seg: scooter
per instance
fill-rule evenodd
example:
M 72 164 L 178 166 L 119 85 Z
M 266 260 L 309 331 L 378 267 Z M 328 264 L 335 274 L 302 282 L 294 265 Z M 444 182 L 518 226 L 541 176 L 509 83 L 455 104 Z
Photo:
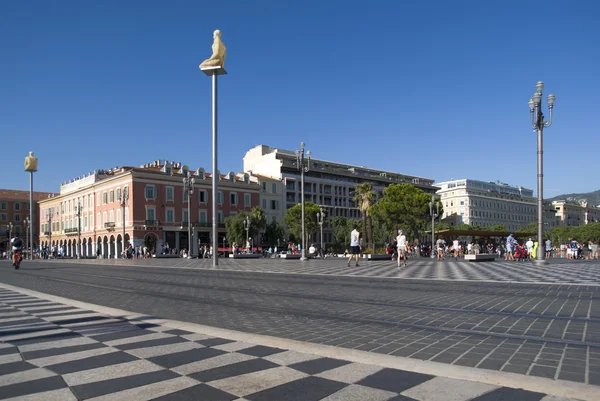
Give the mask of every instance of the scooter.
M 18 270 L 20 268 L 20 264 L 22 260 L 22 251 L 18 250 L 13 252 L 13 265 L 15 268 L 15 270 Z

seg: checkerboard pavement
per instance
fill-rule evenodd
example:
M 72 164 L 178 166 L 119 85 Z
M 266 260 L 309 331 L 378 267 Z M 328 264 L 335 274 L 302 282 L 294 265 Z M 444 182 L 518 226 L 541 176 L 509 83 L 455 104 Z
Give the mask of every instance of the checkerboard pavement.
M 0 399 L 59 401 L 82 400 L 163 400 L 260 401 L 264 400 L 389 401 L 411 400 L 480 401 L 518 400 L 523 401 L 566 401 L 570 399 L 523 390 L 400 370 L 330 358 L 283 349 L 214 337 L 154 324 L 107 315 L 8 290 L 0 289 Z
M 432 280 L 486 281 L 535 283 L 559 283 L 600 285 L 600 260 L 576 261 L 561 259 L 551 259 L 547 266 L 540 268 L 529 262 L 516 262 L 499 260 L 482 262 L 468 262 L 461 259 L 450 259 L 438 262 L 427 258 L 409 258 L 407 267 L 398 268 L 395 261 L 387 260 L 362 260 L 357 268 L 353 263 L 349 268 L 342 258 L 314 259 L 304 262 L 296 260 L 262 258 L 260 259 L 221 259 L 216 269 L 226 271 L 230 270 L 250 272 L 272 273 L 315 274 L 341 276 L 353 276 Z M 211 259 L 154 258 L 133 260 L 117 259 L 98 260 L 94 259 L 82 260 L 60 260 L 60 263 L 66 263 L 173 268 L 203 268 L 214 269 Z

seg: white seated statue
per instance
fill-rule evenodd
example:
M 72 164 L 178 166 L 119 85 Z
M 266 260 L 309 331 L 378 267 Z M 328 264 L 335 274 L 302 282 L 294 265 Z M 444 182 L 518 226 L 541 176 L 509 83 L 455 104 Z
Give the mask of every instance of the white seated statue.
M 205 60 L 200 64 L 200 68 L 211 67 L 224 67 L 224 65 L 226 54 L 226 48 L 221 39 L 221 34 L 220 30 L 215 30 L 213 35 L 214 41 L 212 47 L 212 54 L 210 58 Z

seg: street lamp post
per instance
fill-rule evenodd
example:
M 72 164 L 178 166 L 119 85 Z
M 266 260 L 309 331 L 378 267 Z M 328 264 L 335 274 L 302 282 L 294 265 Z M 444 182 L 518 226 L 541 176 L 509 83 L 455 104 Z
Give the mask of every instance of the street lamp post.
M 52 254 L 52 241 L 51 243 L 52 234 L 53 226 L 52 228 L 53 209 L 54 208 L 50 209 L 47 209 L 46 214 L 47 219 L 48 223 L 49 240 L 50 248 L 50 254 L 49 258 Z
M 297 167 L 301 174 L 301 213 L 302 241 L 301 239 L 302 245 L 301 256 L 300 260 L 307 260 L 306 253 L 306 246 L 305 223 L 305 206 L 304 183 L 304 174 L 310 170 L 310 164 L 311 152 L 306 150 L 306 158 L 305 155 L 305 143 L 301 141 L 301 150 L 296 150 Z
M 430 203 L 429 201 L 430 214 L 432 218 L 432 229 L 431 238 L 430 257 L 433 258 L 435 257 L 434 253 L 435 239 L 435 220 L 439 215 L 440 204 L 439 202 L 435 202 L 435 196 L 433 195 L 432 195 Z
M 29 216 L 27 216 L 24 221 L 25 231 L 26 231 L 25 248 L 26 252 L 28 249 L 28 247 L 32 244 L 28 244 L 29 232 L 29 223 L 30 221 Z M 33 260 L 33 254 L 32 256 L 33 249 L 32 249 L 28 252 L 30 252 L 30 256 L 29 259 L 32 260 Z
M 317 213 L 317 221 L 320 227 L 320 249 L 319 253 L 322 257 L 324 255 L 323 240 L 323 227 L 324 219 L 325 215 L 324 210 L 321 206 L 320 211 L 320 212 Z
M 191 176 L 191 172 L 186 168 L 184 170 L 185 177 L 184 175 L 183 180 L 184 190 L 187 191 L 188 209 L 188 259 L 192 259 L 192 234 L 191 211 L 191 201 L 195 182 L 195 178 Z M 218 244 L 217 247 L 213 246 L 213 256 L 218 253 Z
M 249 216 L 245 216 L 247 217 L 243 220 L 244 228 L 246 232 L 246 248 L 248 251 L 249 243 L 249 230 L 251 225 L 250 222 Z
M 537 216 L 537 234 L 538 248 L 536 257 L 534 263 L 540 266 L 548 262 L 545 259 L 545 245 L 543 239 L 543 147 L 543 129 L 551 126 L 552 122 L 554 102 L 556 97 L 552 93 L 547 96 L 547 102 L 549 110 L 549 121 L 545 121 L 541 108 L 541 99 L 544 86 L 543 82 L 539 81 L 536 85 L 536 91 L 528 103 L 530 111 L 532 128 L 537 134 L 537 195 L 538 199 Z
M 77 254 L 77 258 L 81 260 L 81 202 L 82 201 L 78 200 L 78 204 L 76 206 L 76 212 L 78 219 L 78 237 Z
M 128 187 L 124 187 L 122 193 L 123 194 L 119 196 L 118 200 L 119 200 L 122 211 L 122 222 L 123 234 L 122 241 L 123 247 L 122 251 L 125 251 L 127 249 L 128 245 L 125 239 L 126 231 L 126 216 L 125 212 L 128 202 L 129 196 L 128 191 Z
M 13 226 L 12 222 L 9 222 L 8 224 L 9 236 L 7 243 L 8 244 L 7 247 L 8 249 L 7 254 L 10 256 L 12 256 L 12 248 L 10 245 L 11 243 Z

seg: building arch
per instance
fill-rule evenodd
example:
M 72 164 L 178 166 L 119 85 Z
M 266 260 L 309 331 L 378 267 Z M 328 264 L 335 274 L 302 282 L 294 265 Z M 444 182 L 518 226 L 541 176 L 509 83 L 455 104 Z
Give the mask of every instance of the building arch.
M 144 238 L 144 245 L 149 253 L 152 254 L 156 253 L 156 248 L 158 244 L 158 236 L 154 233 L 150 232 L 152 233 L 147 233 Z

